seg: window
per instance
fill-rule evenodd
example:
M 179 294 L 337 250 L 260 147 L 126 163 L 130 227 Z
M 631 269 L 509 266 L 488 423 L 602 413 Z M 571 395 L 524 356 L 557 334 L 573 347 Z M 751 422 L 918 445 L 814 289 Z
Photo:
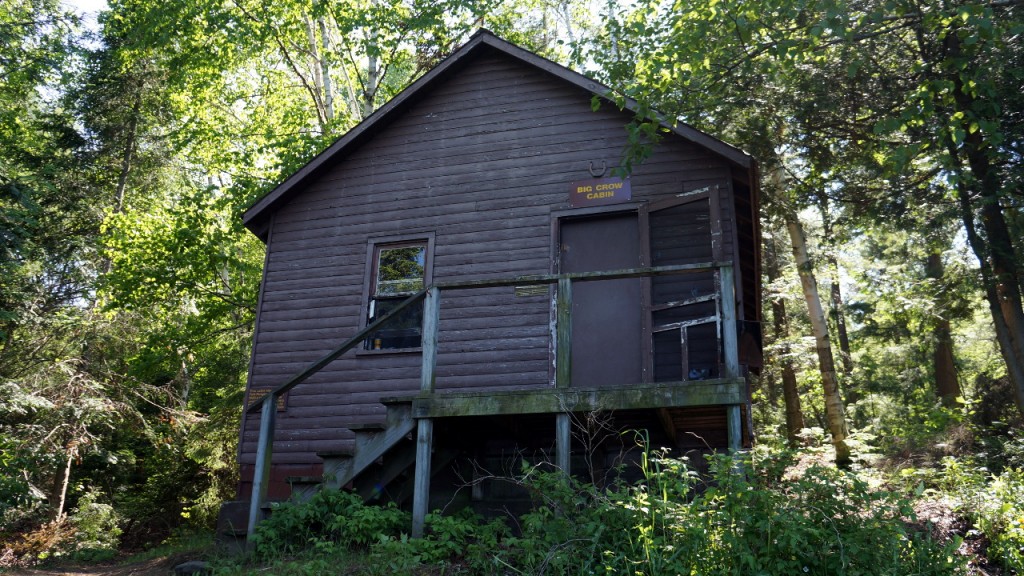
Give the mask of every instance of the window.
M 396 243 L 371 244 L 372 257 L 366 321 L 367 325 L 388 314 L 407 298 L 423 289 L 428 282 L 428 239 Z M 420 348 L 423 307 L 421 303 L 406 309 L 388 321 L 378 330 L 369 335 L 362 346 L 367 350 L 386 350 Z

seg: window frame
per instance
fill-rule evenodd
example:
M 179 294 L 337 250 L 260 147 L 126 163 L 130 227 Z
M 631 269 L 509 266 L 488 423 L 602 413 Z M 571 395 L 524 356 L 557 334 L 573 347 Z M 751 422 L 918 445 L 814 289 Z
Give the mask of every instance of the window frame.
M 360 306 L 359 328 L 363 330 L 369 323 L 369 313 L 371 300 L 376 298 L 377 277 L 379 272 L 377 268 L 379 253 L 381 249 L 397 248 L 415 246 L 424 246 L 424 287 L 430 286 L 433 281 L 434 244 L 435 236 L 434 232 L 423 232 L 419 233 L 368 238 L 364 271 L 364 281 Z M 422 351 L 420 346 L 404 348 L 390 348 L 377 350 L 366 349 L 361 345 L 355 348 L 356 355 L 363 356 L 418 353 Z

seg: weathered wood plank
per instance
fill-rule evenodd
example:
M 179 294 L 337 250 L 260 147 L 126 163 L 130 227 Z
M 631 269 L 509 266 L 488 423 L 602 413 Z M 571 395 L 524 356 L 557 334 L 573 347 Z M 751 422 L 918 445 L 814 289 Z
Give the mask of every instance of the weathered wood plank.
M 437 364 L 438 331 L 440 312 L 440 292 L 438 288 L 434 287 L 428 289 L 425 295 L 422 328 L 422 340 L 421 391 L 428 392 L 434 390 L 435 378 L 435 368 Z
M 431 459 L 433 440 L 433 421 L 428 418 L 420 418 L 417 423 L 416 456 L 414 479 L 412 537 L 420 539 L 423 535 L 426 515 L 428 511 L 430 493 Z
M 560 471 L 568 477 L 572 474 L 570 469 L 571 443 L 570 415 L 566 413 L 556 414 L 556 428 L 555 432 L 556 446 L 556 465 Z
M 560 389 L 568 389 L 572 380 L 572 324 L 571 320 L 572 308 L 572 281 L 568 278 L 560 278 L 557 283 L 556 306 L 555 347 L 554 351 L 555 361 L 555 386 Z
M 428 397 L 416 397 L 413 401 L 413 415 L 418 418 L 571 412 L 713 405 L 738 404 L 744 402 L 747 384 L 741 379 L 716 379 L 710 380 L 674 383 L 636 384 L 628 386 L 593 389 L 555 389 L 520 391 L 499 393 L 491 392 L 453 394 L 435 394 Z
M 257 523 L 261 520 L 262 511 L 261 506 L 266 499 L 269 482 L 274 444 L 274 434 L 276 411 L 276 394 L 272 393 L 266 396 L 262 402 L 253 407 L 259 407 L 261 412 L 258 442 L 256 450 L 256 468 L 254 472 L 247 529 L 247 541 L 251 543 Z

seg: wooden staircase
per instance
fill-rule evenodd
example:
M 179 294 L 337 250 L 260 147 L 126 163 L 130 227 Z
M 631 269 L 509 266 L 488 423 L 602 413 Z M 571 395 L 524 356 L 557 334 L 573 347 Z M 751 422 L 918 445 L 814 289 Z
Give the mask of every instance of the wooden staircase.
M 365 470 L 382 458 L 385 454 L 408 438 L 415 426 L 415 421 L 412 417 L 412 401 L 387 401 L 385 423 L 350 427 L 356 435 L 353 449 L 348 453 L 343 452 L 317 453 L 324 462 L 324 488 L 339 489 L 346 486 Z
M 323 463 L 323 476 L 299 476 L 286 478 L 290 486 L 293 500 L 306 501 L 319 491 L 324 489 L 333 490 L 348 489 L 355 492 L 368 502 L 387 494 L 389 499 L 400 503 L 410 497 L 412 492 L 412 477 L 410 470 L 415 463 L 416 454 L 415 431 L 416 422 L 412 415 L 412 401 L 408 399 L 383 399 L 386 409 L 385 421 L 381 423 L 370 423 L 349 427 L 356 434 L 353 447 L 345 450 L 317 452 Z M 455 458 L 457 451 L 441 450 L 432 455 L 433 471 L 441 469 Z

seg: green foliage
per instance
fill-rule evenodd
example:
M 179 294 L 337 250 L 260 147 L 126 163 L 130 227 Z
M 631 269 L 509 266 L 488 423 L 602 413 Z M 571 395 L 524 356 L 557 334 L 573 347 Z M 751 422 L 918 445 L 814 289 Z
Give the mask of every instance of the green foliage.
M 99 501 L 100 495 L 94 489 L 79 497 L 78 506 L 69 516 L 69 521 L 75 528 L 75 532 L 71 555 L 74 559 L 86 562 L 109 560 L 116 555 L 121 533 L 118 516 L 111 505 Z
M 269 518 L 259 525 L 252 541 L 258 556 L 262 558 L 278 557 L 298 552 L 312 546 L 350 548 L 365 547 L 374 542 L 399 536 L 401 532 L 410 522 L 408 515 L 392 506 L 384 508 L 363 505 L 360 497 L 349 492 L 325 490 L 317 493 L 307 502 L 301 503 L 287 502 L 277 506 Z
M 499 518 L 486 523 L 483 518 L 466 509 L 452 515 L 446 515 L 436 512 L 427 515 L 424 539 L 410 539 L 405 533 L 398 537 L 382 538 L 370 548 L 370 564 L 365 573 L 372 575 L 380 575 L 415 572 L 419 567 L 435 567 L 444 571 L 476 573 L 487 573 L 495 567 L 495 551 L 506 546 L 510 532 L 506 524 Z
M 703 574 L 956 574 L 962 568 L 953 555 L 956 543 L 944 547 L 906 530 L 901 517 L 912 514 L 909 502 L 892 494 L 873 490 L 857 476 L 830 468 L 811 467 L 786 482 L 780 477 L 789 459 L 783 454 L 763 454 L 739 463 L 724 457 L 713 461 L 713 479 L 703 490 L 693 491 L 699 482 L 684 460 L 653 459 L 645 484 L 597 494 L 592 488 L 561 490 L 559 513 L 539 508 L 523 519 L 524 534 L 502 562 L 528 574 L 549 567 L 560 573 Z M 571 494 L 585 494 L 593 501 L 587 507 L 565 508 Z
M 468 574 L 693 574 L 946 575 L 965 574 L 964 559 L 956 554 L 959 539 L 942 544 L 908 527 L 914 515 L 910 499 L 872 488 L 856 474 L 829 467 L 796 465 L 810 454 L 760 450 L 741 461 L 726 457 L 712 458 L 710 478 L 701 478 L 686 461 L 652 456 L 641 461 L 646 480 L 634 486 L 621 485 L 602 490 L 537 468 L 525 468 L 522 477 L 508 480 L 520 483 L 535 497 L 535 507 L 517 520 L 520 533 L 514 536 L 501 519 L 487 523 L 467 510 L 454 515 L 430 514 L 424 539 L 412 540 L 402 532 L 410 519 L 395 509 L 364 506 L 356 495 L 324 491 L 305 504 L 282 504 L 256 531 L 257 558 L 272 562 L 276 573 L 311 574 L 352 549 L 368 554 L 359 574 L 463 573 Z M 1019 519 L 1019 508 L 1000 515 L 1002 533 L 1011 534 L 1005 523 Z
M 1008 468 L 997 474 L 992 474 L 987 468 L 974 464 L 971 459 L 964 460 L 948 457 L 942 461 L 943 468 L 939 476 L 939 483 L 944 492 L 952 496 L 957 503 L 958 509 L 989 542 L 988 555 L 991 561 L 995 561 L 1014 573 L 1024 572 L 1024 468 Z

